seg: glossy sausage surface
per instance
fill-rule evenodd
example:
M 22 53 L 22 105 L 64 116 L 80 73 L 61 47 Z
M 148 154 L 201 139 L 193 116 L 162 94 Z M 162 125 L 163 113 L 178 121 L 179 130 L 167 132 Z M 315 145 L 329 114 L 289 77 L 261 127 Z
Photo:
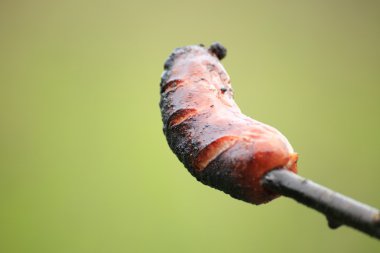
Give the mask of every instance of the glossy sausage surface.
M 261 186 L 260 180 L 264 174 L 271 170 L 281 168 L 296 172 L 297 162 L 298 157 L 286 138 L 279 131 L 272 127 L 243 115 L 233 98 L 233 92 L 228 74 L 220 63 L 226 52 L 225 48 L 218 43 L 214 43 L 210 48 L 206 48 L 202 45 L 194 45 L 175 49 L 165 63 L 160 87 L 161 93 L 160 105 L 163 123 L 163 130 L 170 147 L 179 159 L 196 179 L 207 185 L 223 191 L 238 199 L 255 204 L 265 203 L 278 196 Z

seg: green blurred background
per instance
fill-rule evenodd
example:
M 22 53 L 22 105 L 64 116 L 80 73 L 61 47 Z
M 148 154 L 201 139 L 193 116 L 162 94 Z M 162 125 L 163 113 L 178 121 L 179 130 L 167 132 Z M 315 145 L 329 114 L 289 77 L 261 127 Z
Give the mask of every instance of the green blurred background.
M 300 155 L 299 170 L 302 175 L 369 204 L 380 207 L 380 130 L 380 1 L 164 1 L 4 1 L 0 3 L 0 252 L 70 252 L 324 252 L 380 252 L 380 245 L 378 241 L 346 227 L 333 231 L 328 229 L 324 217 L 284 197 L 263 206 L 254 206 L 237 200 L 199 183 L 187 172 L 168 147 L 163 134 L 159 108 L 159 82 L 164 60 L 175 47 L 198 43 L 222 42 L 230 52 L 223 62 L 232 79 L 236 100 L 243 112 L 282 131 Z

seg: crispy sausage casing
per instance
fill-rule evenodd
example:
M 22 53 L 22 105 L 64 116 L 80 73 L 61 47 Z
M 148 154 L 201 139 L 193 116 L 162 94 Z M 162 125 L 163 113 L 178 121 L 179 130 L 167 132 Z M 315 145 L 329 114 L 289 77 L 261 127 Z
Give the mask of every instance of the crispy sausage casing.
M 260 183 L 262 176 L 270 170 L 281 168 L 296 172 L 297 155 L 286 138 L 279 131 L 272 127 L 250 118 L 243 114 L 233 99 L 233 93 L 230 82 L 230 78 L 220 62 L 226 53 L 225 48 L 218 43 L 214 43 L 210 48 L 206 48 L 202 45 L 189 46 L 175 49 L 165 63 L 160 87 L 161 91 L 161 98 L 160 105 L 163 123 L 163 130 L 170 147 L 179 159 L 196 179 L 205 184 L 223 191 L 238 199 L 255 204 L 265 203 L 278 196 L 263 188 Z

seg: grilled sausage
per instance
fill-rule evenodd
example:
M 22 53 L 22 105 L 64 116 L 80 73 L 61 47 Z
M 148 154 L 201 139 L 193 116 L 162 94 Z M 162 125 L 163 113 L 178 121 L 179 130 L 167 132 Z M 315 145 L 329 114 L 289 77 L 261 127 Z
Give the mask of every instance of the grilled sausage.
M 269 171 L 280 168 L 296 172 L 297 155 L 287 140 L 279 131 L 272 127 L 250 118 L 243 114 L 233 99 L 233 92 L 230 82 L 230 78 L 219 61 L 226 55 L 226 50 L 220 43 L 214 43 L 208 49 L 201 45 L 188 46 L 175 49 L 165 63 L 160 86 L 161 96 L 160 105 L 163 123 L 163 130 L 171 149 L 194 177 L 202 183 L 223 191 L 235 198 L 255 204 L 259 204 L 267 202 L 278 196 L 261 186 L 260 179 Z

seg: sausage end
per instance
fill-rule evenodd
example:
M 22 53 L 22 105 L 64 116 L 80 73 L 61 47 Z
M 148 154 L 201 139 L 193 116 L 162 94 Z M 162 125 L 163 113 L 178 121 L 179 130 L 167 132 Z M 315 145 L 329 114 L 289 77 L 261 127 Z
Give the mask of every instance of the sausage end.
M 218 42 L 214 42 L 210 47 L 209 50 L 211 53 L 216 55 L 219 60 L 221 60 L 225 57 L 227 53 L 227 49 L 222 45 Z

